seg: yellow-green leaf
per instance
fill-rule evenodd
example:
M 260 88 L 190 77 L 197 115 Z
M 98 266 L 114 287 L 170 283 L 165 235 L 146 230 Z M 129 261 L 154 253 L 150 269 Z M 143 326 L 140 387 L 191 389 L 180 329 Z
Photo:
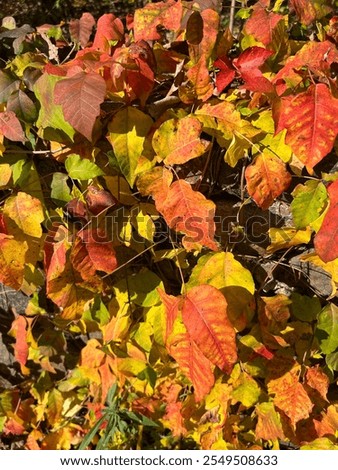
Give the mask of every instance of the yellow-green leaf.
M 147 149 L 145 149 L 146 137 L 153 123 L 151 117 L 134 107 L 129 106 L 118 112 L 114 116 L 108 127 L 108 138 L 113 148 L 115 156 L 122 172 L 130 185 L 133 186 L 136 177 L 138 173 L 137 169 L 141 163 L 140 156 L 147 156 Z

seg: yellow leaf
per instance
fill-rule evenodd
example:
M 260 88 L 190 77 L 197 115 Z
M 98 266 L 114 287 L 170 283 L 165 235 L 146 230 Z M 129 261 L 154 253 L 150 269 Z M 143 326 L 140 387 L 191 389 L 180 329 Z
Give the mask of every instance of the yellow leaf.
M 4 215 L 10 219 L 9 224 L 11 221 L 27 235 L 39 238 L 42 236 L 42 229 L 41 224 L 44 219 L 43 209 L 40 201 L 26 193 L 22 192 L 18 192 L 16 196 L 10 196 L 6 201 L 4 207 Z
M 285 227 L 283 228 L 273 228 L 269 229 L 269 235 L 271 240 L 271 244 L 267 248 L 267 253 L 270 254 L 281 249 L 286 249 L 290 247 L 302 244 L 306 244 L 310 242 L 312 232 L 309 226 L 303 230 L 298 230 L 294 228 L 290 227 Z
M 13 239 L 13 237 L 2 233 L 0 235 L 0 281 L 6 285 L 15 289 L 20 289 L 23 279 L 25 264 L 25 258 L 28 247 L 27 242 L 19 242 Z

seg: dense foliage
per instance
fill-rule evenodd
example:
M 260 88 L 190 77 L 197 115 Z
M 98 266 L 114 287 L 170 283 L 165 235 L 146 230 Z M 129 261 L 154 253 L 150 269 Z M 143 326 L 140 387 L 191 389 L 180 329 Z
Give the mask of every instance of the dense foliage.
M 13 349 L 17 368 L 16 383 L 4 386 L 0 394 L 0 426 L 4 443 L 16 440 L 28 449 L 129 448 L 277 449 L 281 447 L 337 449 L 338 409 L 336 389 L 338 365 L 338 177 L 335 141 L 338 131 L 337 47 L 338 18 L 333 16 L 335 2 L 315 0 L 261 1 L 237 11 L 237 21 L 243 24 L 235 37 L 220 19 L 221 2 L 214 0 L 169 0 L 148 5 L 123 19 L 107 13 L 96 21 L 89 12 L 66 24 L 17 27 L 13 18 L 4 19 L 0 34 L 3 61 L 0 71 L 0 186 L 1 190 L 0 235 L 0 281 L 7 287 L 22 291 L 30 298 L 24 314 L 6 312 L 11 328 L 2 332 L 4 344 Z

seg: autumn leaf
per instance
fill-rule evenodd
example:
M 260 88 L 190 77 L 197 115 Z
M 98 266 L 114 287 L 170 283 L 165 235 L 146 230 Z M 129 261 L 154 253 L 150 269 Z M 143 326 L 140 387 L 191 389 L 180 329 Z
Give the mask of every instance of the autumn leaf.
M 306 92 L 282 98 L 280 114 L 277 125 L 276 134 L 283 129 L 287 129 L 286 139 L 286 143 L 290 145 L 293 151 L 296 155 L 310 170 L 326 156 L 331 150 L 338 132 L 338 123 L 335 117 L 338 112 L 338 99 L 332 96 L 328 87 L 322 83 L 314 85 L 311 85 Z
M 278 158 L 263 152 L 263 153 L 257 156 L 253 163 L 246 168 L 245 175 L 247 183 L 248 194 L 253 198 L 257 205 L 264 210 L 269 208 L 273 201 L 287 189 L 291 181 L 291 175 L 286 169 L 285 164 Z
M 105 52 L 109 52 L 114 41 L 119 41 L 123 38 L 124 28 L 123 24 L 121 20 L 111 13 L 103 14 L 98 20 L 97 25 L 97 30 L 94 39 L 93 43 L 92 48 L 98 50 Z
M 329 208 L 324 217 L 324 219 L 320 228 L 314 239 L 314 244 L 316 252 L 325 263 L 335 260 L 338 256 L 338 223 L 337 219 L 338 201 L 338 180 L 329 185 L 327 190 L 329 198 Z
M 237 358 L 235 338 L 235 332 L 227 317 L 227 304 L 223 295 L 215 288 L 209 285 L 201 285 L 191 289 L 184 298 L 182 309 L 182 318 L 189 334 L 193 340 L 205 356 L 214 364 L 227 373 L 229 374 Z
M 325 207 L 328 198 L 326 189 L 324 184 L 320 181 L 309 180 L 304 185 L 298 184 L 292 193 L 293 199 L 291 203 L 292 216 L 296 228 L 299 229 L 304 228 L 310 225 L 319 218 Z
M 279 22 L 283 20 L 283 16 L 267 9 L 265 3 L 271 3 L 269 2 L 257 2 L 253 7 L 253 12 L 249 19 L 246 22 L 244 26 L 244 31 L 246 34 L 253 35 L 256 40 L 267 46 L 271 44 L 273 40 L 273 34 Z
M 302 82 L 303 78 L 299 72 L 305 65 L 309 70 L 329 76 L 331 64 L 338 61 L 338 49 L 329 41 L 327 40 L 322 42 L 310 41 L 306 42 L 303 46 L 295 55 L 288 58 L 283 68 L 275 75 L 273 82 L 275 83 L 277 92 L 281 96 L 290 86 L 295 88 Z
M 212 364 L 204 355 L 186 330 L 183 324 L 178 318 L 175 322 L 173 330 L 167 339 L 166 346 L 170 355 L 174 358 L 182 372 L 189 378 L 193 385 L 195 390 L 195 395 L 196 401 L 201 401 L 210 391 L 214 383 L 214 377 L 212 369 Z
M 80 44 L 82 48 L 85 48 L 89 40 L 94 26 L 96 22 L 93 16 L 90 13 L 86 12 L 82 14 L 81 19 L 74 19 L 70 20 L 69 25 L 69 30 L 72 40 Z
M 285 438 L 279 413 L 275 409 L 273 402 L 264 402 L 256 405 L 255 409 L 258 419 L 255 431 L 256 437 L 260 439 L 268 440 L 283 439 Z
M 42 235 L 42 229 L 41 224 L 44 220 L 44 216 L 41 201 L 38 199 L 33 197 L 26 193 L 20 191 L 14 196 L 9 197 L 5 202 L 4 211 L 4 215 L 9 219 L 11 224 L 15 224 L 25 234 L 30 236 L 40 238 Z
M 260 69 L 266 61 L 273 53 L 272 51 L 254 46 L 247 49 L 241 54 L 239 58 L 234 59 L 233 63 L 244 81 L 243 87 L 254 92 L 269 93 L 273 93 L 274 89 L 273 85 L 268 79 L 264 77 Z
M 165 308 L 166 314 L 166 327 L 164 335 L 164 340 L 166 341 L 168 337 L 172 332 L 174 323 L 178 315 L 181 302 L 181 298 L 166 294 L 163 290 L 159 289 L 158 291 Z
M 105 190 L 97 187 L 93 185 L 91 185 L 87 188 L 87 192 L 85 196 L 86 203 L 88 208 L 92 214 L 97 215 L 110 208 L 117 204 L 117 200 L 112 194 Z
M 307 369 L 306 374 L 306 384 L 314 390 L 316 390 L 323 399 L 327 401 L 327 396 L 329 384 L 329 377 L 321 370 L 319 366 L 315 366 Z
M 75 134 L 75 130 L 65 118 L 61 106 L 56 104 L 54 99 L 55 95 L 55 85 L 62 80 L 62 77 L 45 73 L 34 83 L 33 90 L 40 104 L 40 109 L 38 119 L 36 124 L 39 129 L 42 129 L 44 134 L 48 135 L 48 132 L 52 129 L 53 140 L 61 142 L 72 142 Z
M 165 164 L 169 165 L 185 163 L 193 158 L 199 157 L 206 152 L 210 144 L 209 141 L 200 138 L 202 130 L 202 125 L 199 120 L 190 116 L 180 119 L 174 118 L 166 121 L 156 130 L 153 136 L 152 144 L 157 156 L 164 160 Z
M 98 228 L 92 228 L 79 231 L 77 238 L 72 248 L 71 257 L 72 264 L 81 275 L 84 280 L 90 280 L 95 275 L 97 271 L 101 271 L 110 274 L 117 268 L 117 261 L 112 242 L 107 236 L 103 230 Z
M 2 283 L 15 289 L 20 289 L 22 284 L 25 264 L 25 259 L 28 246 L 26 242 L 16 241 L 12 236 L 0 233 L 0 279 Z
M 162 214 L 170 228 L 185 234 L 183 243 L 187 249 L 195 249 L 197 244 L 209 247 L 213 250 L 217 250 L 217 245 L 214 239 L 215 228 L 214 217 L 215 206 L 213 202 L 205 198 L 201 193 L 192 190 L 191 185 L 183 180 L 178 180 L 171 184 L 166 195 L 165 200 L 161 196 L 160 201 L 155 195 L 155 202 L 157 210 Z
M 197 63 L 190 68 L 187 73 L 187 77 L 191 83 L 193 93 L 195 98 L 202 100 L 204 102 L 208 100 L 212 96 L 214 87 L 211 80 L 207 66 L 205 54 L 204 56 L 203 53 Z
M 289 4 L 290 10 L 295 12 L 298 18 L 303 25 L 308 26 L 316 19 L 319 19 L 327 15 L 331 11 L 331 7 L 324 3 L 311 0 L 289 0 Z
M 214 67 L 216 67 L 220 70 L 216 74 L 216 86 L 218 93 L 221 93 L 234 79 L 236 75 L 236 70 L 233 66 L 229 58 L 225 56 L 218 58 L 214 63 Z
M 310 227 L 302 230 L 297 230 L 291 227 L 286 227 L 282 228 L 273 228 L 269 229 L 269 235 L 271 242 L 267 249 L 267 253 L 271 254 L 278 250 L 285 249 L 302 244 L 308 244 L 310 241 L 312 233 Z
M 145 152 L 146 138 L 154 121 L 149 116 L 136 108 L 129 106 L 116 113 L 108 126 L 108 138 L 114 150 L 115 156 L 120 167 L 121 171 L 131 186 L 134 184 L 137 174 L 138 167 L 140 162 L 140 158 Z
M 13 111 L 8 111 L 4 112 L 0 112 L 0 133 L 5 137 L 13 141 L 17 141 L 24 142 L 27 140 L 24 133 L 22 128 L 20 122 Z
M 231 380 L 233 389 L 231 393 L 231 397 L 234 402 L 240 402 L 244 406 L 248 408 L 252 407 L 258 402 L 261 395 L 261 389 L 255 379 L 245 372 L 241 371 L 238 363 L 234 368 L 231 376 Z
M 148 4 L 144 8 L 136 10 L 134 20 L 134 31 L 135 41 L 144 40 L 155 40 L 161 37 L 157 28 L 161 26 L 168 30 L 176 31 L 180 27 L 183 10 L 182 4 L 180 0 L 168 0 L 168 1 Z
M 27 337 L 29 325 L 26 319 L 23 315 L 18 315 L 12 323 L 11 328 L 9 334 L 15 338 L 14 352 L 15 358 L 20 364 L 20 365 L 25 366 L 28 358 L 29 346 L 27 342 Z
M 58 276 L 53 275 L 53 272 L 50 273 L 51 278 L 47 283 L 47 295 L 57 306 L 61 308 L 61 317 L 68 320 L 75 320 L 80 318 L 89 302 L 93 300 L 95 295 L 95 291 L 100 291 L 100 285 L 95 284 L 92 277 L 89 283 L 85 283 L 80 275 L 71 264 L 68 260 L 61 274 Z
M 93 128 L 96 120 L 100 113 L 100 105 L 104 100 L 106 92 L 106 84 L 104 79 L 98 74 L 92 72 L 86 73 L 82 71 L 72 76 L 63 79 L 57 82 L 55 86 L 54 99 L 55 103 L 61 105 L 65 118 L 73 127 L 90 141 L 92 141 Z
M 308 418 L 312 410 L 313 405 L 303 386 L 299 381 L 299 372 L 297 368 L 295 368 L 280 377 L 269 381 L 268 384 L 268 393 L 274 395 L 273 401 L 275 406 L 285 413 L 289 418 L 292 426 L 294 427 L 300 420 Z
M 220 17 L 217 11 L 213 8 L 207 8 L 200 12 L 194 11 L 189 18 L 187 25 L 187 40 L 189 44 L 189 55 L 192 62 L 197 63 L 203 55 L 206 61 L 208 61 L 212 55 L 216 42 L 219 29 Z M 191 40 L 193 34 L 200 34 L 200 40 Z M 194 33 L 190 32 L 190 42 L 189 39 L 189 32 L 194 28 Z M 191 24 L 195 16 L 195 25 Z

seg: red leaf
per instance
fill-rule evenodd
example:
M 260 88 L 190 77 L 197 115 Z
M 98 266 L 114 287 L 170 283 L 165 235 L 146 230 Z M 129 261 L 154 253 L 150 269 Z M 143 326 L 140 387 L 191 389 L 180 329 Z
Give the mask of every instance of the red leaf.
M 86 12 L 82 14 L 81 19 L 71 20 L 69 23 L 69 29 L 72 40 L 80 43 L 81 47 L 85 48 L 90 38 L 93 28 L 95 24 L 95 19 L 90 13 Z
M 118 202 L 112 194 L 107 191 L 103 189 L 98 188 L 92 185 L 87 188 L 87 192 L 85 198 L 88 208 L 92 214 L 97 215 L 107 209 L 112 207 L 118 203 Z
M 56 84 L 54 98 L 56 104 L 61 104 L 65 118 L 75 129 L 86 137 L 91 142 L 93 129 L 96 119 L 100 113 L 100 106 L 104 99 L 106 92 L 106 87 L 105 80 L 99 75 L 95 73 L 86 73 L 82 71 L 71 77 L 61 80 Z
M 285 164 L 277 157 L 262 153 L 256 158 L 253 163 L 246 168 L 245 175 L 247 183 L 248 194 L 253 198 L 256 204 L 264 210 L 267 209 L 280 194 L 287 189 L 291 181 L 291 176 L 287 170 Z
M 254 92 L 268 93 L 272 93 L 274 89 L 273 85 L 268 79 L 264 77 L 259 69 L 274 52 L 258 47 L 254 46 L 245 50 L 238 59 L 234 59 L 233 63 L 240 73 L 245 83 L 244 87 Z
M 117 262 L 112 242 L 107 237 L 103 230 L 98 228 L 97 229 L 91 228 L 92 229 L 82 230 L 78 232 L 78 236 L 72 249 L 71 260 L 74 267 L 81 275 L 84 280 L 90 280 L 96 273 L 96 271 L 102 271 L 110 274 L 117 268 Z
M 276 134 L 282 130 L 287 128 L 286 142 L 292 149 L 295 154 L 310 170 L 318 163 L 332 150 L 335 139 L 338 133 L 338 99 L 333 96 L 326 85 L 321 84 L 311 85 L 306 92 L 286 97 L 282 99 Z
M 216 75 L 216 87 L 219 94 L 232 82 L 236 75 L 236 71 L 228 57 L 220 57 L 214 62 L 214 66 L 219 68 L 220 70 Z
M 314 241 L 314 246 L 317 253 L 322 260 L 326 263 L 338 258 L 338 179 L 327 188 L 328 192 L 330 204 L 320 229 L 316 235 Z
M 222 370 L 229 374 L 237 358 L 235 331 L 228 318 L 227 313 L 227 303 L 222 293 L 217 289 L 210 285 L 202 285 L 193 288 L 188 292 L 184 300 L 182 311 L 182 315 L 183 321 L 192 339 L 205 356 Z
M 155 196 L 155 204 L 158 211 L 161 212 L 170 228 L 185 234 L 183 241 L 184 246 L 188 249 L 195 249 L 197 244 L 209 247 L 213 250 L 218 250 L 216 242 L 214 241 L 215 227 L 214 221 L 215 209 L 215 204 L 211 201 L 206 199 L 201 193 L 192 190 L 190 184 L 183 180 L 178 180 L 171 184 L 165 199 L 160 195 L 160 199 Z
M 55 277 L 58 277 L 63 271 L 65 267 L 66 261 L 66 254 L 68 249 L 70 245 L 68 240 L 69 234 L 68 230 L 63 225 L 53 224 L 53 227 L 49 231 L 46 238 L 44 248 L 44 266 L 47 278 L 47 282 Z
M 274 30 L 280 21 L 283 20 L 283 16 L 267 10 L 262 2 L 257 2 L 253 8 L 253 12 L 251 16 L 246 22 L 244 28 L 245 33 L 249 34 L 254 36 L 256 40 L 262 43 L 267 47 L 273 40 L 273 34 Z
M 108 13 L 101 16 L 97 23 L 97 29 L 92 48 L 105 52 L 110 52 L 111 46 L 110 41 L 120 41 L 123 37 L 124 31 L 124 27 L 122 21 L 118 18 L 115 17 L 112 13 Z
M 14 112 L 10 111 L 0 112 L 0 131 L 4 136 L 10 140 L 15 141 L 25 142 L 27 140 L 24 133 L 20 123 Z

